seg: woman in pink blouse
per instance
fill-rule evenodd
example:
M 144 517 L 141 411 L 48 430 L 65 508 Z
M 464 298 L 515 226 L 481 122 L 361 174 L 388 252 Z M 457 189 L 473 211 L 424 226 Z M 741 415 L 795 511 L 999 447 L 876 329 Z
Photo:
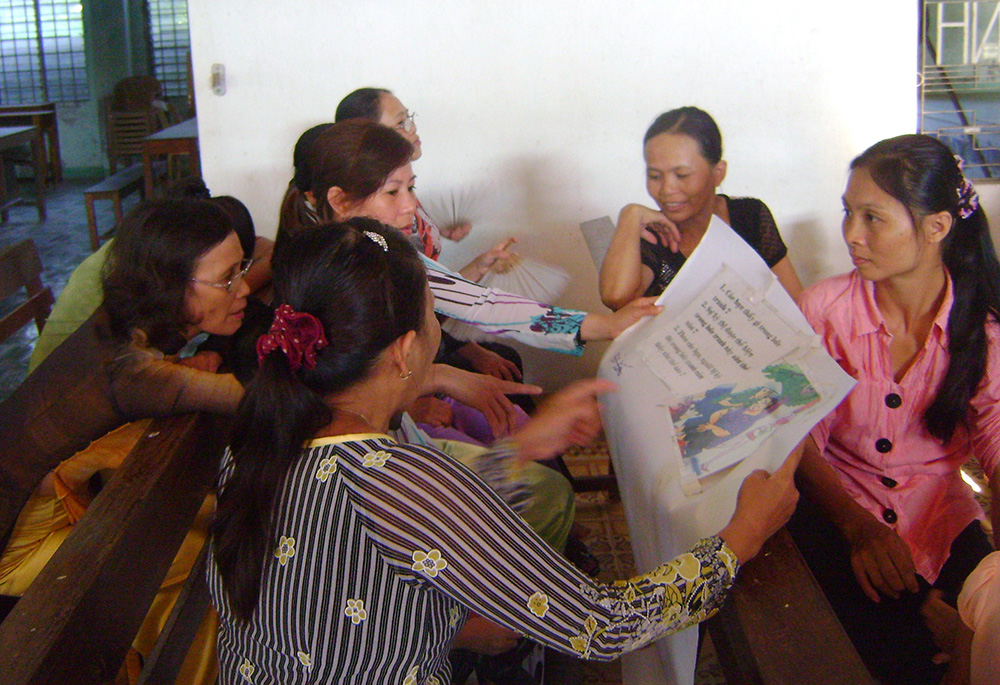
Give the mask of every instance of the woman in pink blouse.
M 951 151 L 933 137 L 908 134 L 877 143 L 853 161 L 844 197 L 843 235 L 856 269 L 814 285 L 804 292 L 799 303 L 829 352 L 859 382 L 847 399 L 814 429 L 798 474 L 804 497 L 792 525 L 793 534 L 869 668 L 886 683 L 939 683 L 947 667 L 939 652 L 954 641 L 947 631 L 930 631 L 919 613 L 932 587 L 953 605 L 965 577 L 992 548 L 980 524 L 985 514 L 959 476 L 961 464 L 976 456 L 991 479 L 1000 464 L 1000 272 L 983 210 Z M 1000 507 L 994 491 L 994 513 Z

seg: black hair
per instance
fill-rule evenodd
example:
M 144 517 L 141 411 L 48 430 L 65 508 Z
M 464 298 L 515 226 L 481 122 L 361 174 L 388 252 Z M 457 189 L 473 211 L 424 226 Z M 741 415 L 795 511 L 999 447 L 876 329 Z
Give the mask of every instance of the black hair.
M 232 230 L 236 232 L 246 259 L 252 258 L 255 249 L 256 235 L 252 216 L 245 204 L 235 197 L 226 195 L 213 197 L 211 201 L 219 206 L 227 213 L 232 223 Z
M 164 191 L 164 197 L 176 199 L 209 199 L 211 194 L 203 178 L 196 176 L 185 176 L 180 179 L 170 182 L 166 187 Z
M 366 87 L 355 90 L 344 98 L 338 105 L 335 115 L 335 121 L 339 122 L 355 118 L 362 118 L 377 122 L 381 114 L 380 107 L 380 99 L 383 94 L 392 94 L 389 90 L 380 88 Z
M 300 192 L 310 191 L 312 181 L 310 168 L 308 162 L 309 150 L 313 142 L 323 131 L 333 125 L 332 123 L 324 123 L 312 127 L 301 134 L 295 145 L 293 152 L 294 178 L 292 182 Z
M 644 145 L 656 136 L 665 133 L 674 133 L 686 135 L 698 142 L 703 157 L 711 164 L 718 164 L 722 158 L 722 140 L 721 133 L 714 119 L 706 112 L 696 107 L 686 106 L 665 112 L 657 117 L 647 130 L 643 140 Z
M 175 348 L 188 324 L 184 311 L 185 296 L 198 258 L 226 239 L 233 230 L 232 219 L 217 203 L 203 199 L 163 199 L 143 202 L 127 214 L 117 231 L 102 272 L 103 302 L 113 338 L 123 343 L 130 339 L 134 330 L 142 331 L 151 345 L 163 350 Z
M 851 169 L 866 169 L 878 187 L 905 206 L 915 226 L 921 217 L 947 211 L 953 218 L 952 228 L 942 243 L 942 260 L 952 280 L 954 300 L 948 319 L 948 337 L 949 365 L 934 399 L 925 412 L 923 419 L 928 432 L 945 443 L 949 442 L 958 424 L 965 422 L 970 402 L 985 374 L 988 342 L 985 325 L 988 317 L 997 320 L 1000 315 L 1000 269 L 990 235 L 987 218 L 981 206 L 962 218 L 961 193 L 965 180 L 956 158 L 947 146 L 932 136 L 912 134 L 879 141 L 851 162 Z
M 275 494 L 281 492 L 284 479 L 301 453 L 304 442 L 333 420 L 334 412 L 325 399 L 352 386 L 370 375 L 380 354 L 398 337 L 424 327 L 425 300 L 412 294 L 426 289 L 426 272 L 413 246 L 397 231 L 368 218 L 355 218 L 341 224 L 316 225 L 288 238 L 275 249 L 272 260 L 276 302 L 290 305 L 295 311 L 313 314 L 322 324 L 328 344 L 317 352 L 315 368 L 292 369 L 280 348 L 264 357 L 237 411 L 231 445 L 233 466 L 231 476 L 220 492 L 214 530 L 215 558 L 230 608 L 239 619 L 249 620 L 259 601 L 261 577 L 274 547 Z M 387 251 L 364 232 L 374 233 L 386 241 Z

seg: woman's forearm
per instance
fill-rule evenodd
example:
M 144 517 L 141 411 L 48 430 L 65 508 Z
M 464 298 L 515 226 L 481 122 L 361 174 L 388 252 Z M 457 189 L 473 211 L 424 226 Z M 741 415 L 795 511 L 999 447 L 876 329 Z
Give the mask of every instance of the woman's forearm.
M 642 294 L 643 289 L 642 267 L 640 249 L 641 224 L 638 213 L 633 208 L 638 205 L 628 205 L 621 210 L 615 232 L 600 269 L 599 286 L 602 302 L 615 311 Z
M 816 444 L 811 437 L 807 437 L 802 458 L 797 473 L 797 481 L 800 491 L 813 502 L 817 504 L 830 521 L 849 538 L 865 524 L 875 521 L 874 517 L 851 497 L 841 484 L 840 479 L 833 467 L 822 457 Z

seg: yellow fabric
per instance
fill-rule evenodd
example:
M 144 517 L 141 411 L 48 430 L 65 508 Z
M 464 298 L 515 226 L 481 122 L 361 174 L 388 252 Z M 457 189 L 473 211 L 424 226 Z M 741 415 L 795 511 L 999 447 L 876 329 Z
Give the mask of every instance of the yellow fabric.
M 117 468 L 135 444 L 146 433 L 150 418 L 124 425 L 101 438 L 62 463 L 39 485 L 18 517 L 9 543 L 0 560 L 0 594 L 22 596 L 82 516 L 91 499 L 88 490 L 89 478 L 98 471 Z M 143 656 L 149 655 L 164 624 L 207 537 L 209 523 L 215 504 L 214 495 L 208 495 L 191 529 L 180 547 L 133 643 L 134 648 Z M 218 668 L 216 654 L 217 616 L 212 608 L 203 620 L 178 677 L 177 683 L 214 683 Z

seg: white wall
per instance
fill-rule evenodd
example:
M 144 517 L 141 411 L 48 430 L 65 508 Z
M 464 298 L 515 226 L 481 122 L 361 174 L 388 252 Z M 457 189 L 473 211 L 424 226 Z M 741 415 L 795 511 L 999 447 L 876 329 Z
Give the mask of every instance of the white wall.
M 783 0 L 691 2 L 675 0 L 594 1 L 456 0 L 299 0 L 278 4 L 270 0 L 188 0 L 203 167 L 211 191 L 236 195 L 248 203 L 261 234 L 274 233 L 279 202 L 291 173 L 291 149 L 300 132 L 313 124 L 331 120 L 338 101 L 354 88 L 371 85 L 391 88 L 416 113 L 425 156 L 415 165 L 422 197 L 451 188 L 479 188 L 485 213 L 466 242 L 447 245 L 443 261 L 453 266 L 511 233 L 519 237 L 522 252 L 565 266 L 575 277 L 574 288 L 559 304 L 599 310 L 594 267 L 577 228 L 578 221 L 616 213 L 626 202 L 646 200 L 640 138 L 651 120 L 665 109 L 693 103 L 710 111 L 720 124 L 730 171 L 722 192 L 761 197 L 772 207 L 801 276 L 806 283 L 850 267 L 839 238 L 840 196 L 849 159 L 880 138 L 914 130 L 916 115 L 917 4 L 909 0 L 842 0 L 834 4 Z M 596 368 L 601 347 L 593 346 L 581 361 L 545 353 L 532 354 L 531 372 L 551 386 Z M 228 92 L 220 98 L 208 90 L 211 64 L 225 63 Z

